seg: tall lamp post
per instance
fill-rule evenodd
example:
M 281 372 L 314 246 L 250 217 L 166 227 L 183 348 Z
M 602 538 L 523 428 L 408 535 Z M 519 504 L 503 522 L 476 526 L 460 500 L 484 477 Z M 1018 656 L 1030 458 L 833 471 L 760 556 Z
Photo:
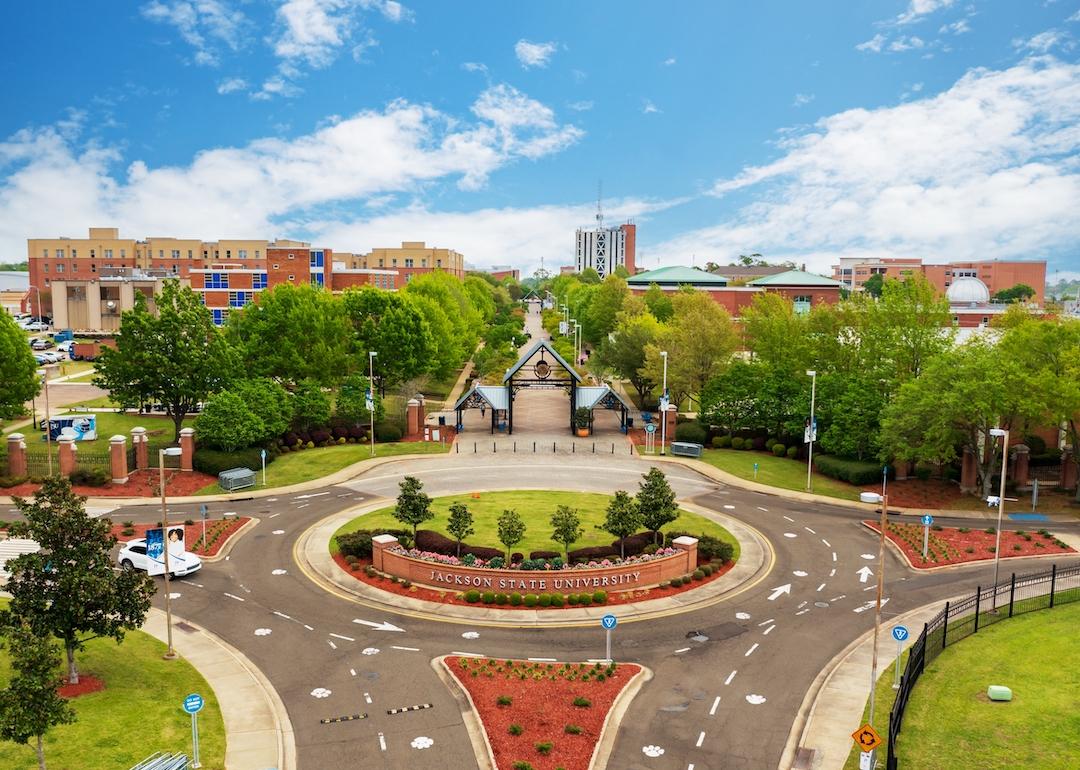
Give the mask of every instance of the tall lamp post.
M 988 432 L 991 436 L 1003 439 L 1002 446 L 1002 462 L 1000 476 L 997 523 L 996 530 L 996 542 L 994 556 L 994 588 L 991 612 L 996 613 L 997 609 L 997 587 L 999 576 L 999 566 L 1002 522 L 1005 497 L 1006 471 L 1009 446 L 1009 429 L 993 428 Z
M 371 406 L 369 410 L 370 420 L 370 424 L 369 428 L 371 445 L 371 457 L 375 456 L 374 412 L 374 395 L 373 362 L 377 355 L 377 351 L 369 351 L 369 392 L 371 396 Z
M 580 365 L 581 335 L 581 324 L 574 319 L 575 339 L 575 367 Z
M 40 376 L 44 391 L 45 399 L 45 414 L 46 432 L 47 452 L 48 474 L 51 477 L 53 473 L 51 433 L 50 412 L 48 393 L 48 381 L 47 376 L 48 372 L 48 368 L 37 369 L 37 374 Z
M 807 437 L 809 446 L 808 450 L 807 479 L 806 488 L 809 492 L 812 488 L 812 465 L 813 447 L 816 436 L 815 423 L 816 387 L 816 370 L 807 370 L 806 374 L 812 378 L 812 389 L 810 419 Z
M 879 566 L 877 582 L 875 620 L 873 640 L 872 666 L 870 686 L 870 700 L 869 721 L 872 726 L 874 721 L 875 696 L 878 666 L 878 642 L 880 630 L 884 579 L 885 549 L 885 544 L 887 524 L 887 495 L 883 496 L 875 492 L 864 492 L 860 494 L 860 502 L 871 504 L 881 503 L 880 535 L 879 546 Z
M 667 376 L 668 356 L 668 351 L 661 351 L 661 355 L 663 360 L 663 372 L 662 393 L 660 401 L 661 413 L 661 446 L 660 455 L 666 455 L 666 414 L 668 407 Z
M 170 584 L 169 546 L 166 496 L 165 457 L 179 456 L 182 452 L 181 447 L 167 447 L 159 450 L 159 480 L 161 496 L 164 571 L 165 599 L 167 630 L 167 650 L 163 657 L 167 660 L 173 660 L 178 657 L 173 647 Z

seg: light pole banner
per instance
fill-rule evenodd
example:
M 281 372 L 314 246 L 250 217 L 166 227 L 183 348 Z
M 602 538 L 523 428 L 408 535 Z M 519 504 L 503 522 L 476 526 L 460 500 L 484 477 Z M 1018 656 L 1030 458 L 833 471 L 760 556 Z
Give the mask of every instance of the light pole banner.
M 148 574 L 152 576 L 164 574 L 164 536 L 163 529 L 159 528 L 147 530 L 145 534 L 146 540 L 146 553 L 148 558 L 147 569 Z
M 804 428 L 804 443 L 809 443 L 816 442 L 817 435 L 816 417 L 812 422 L 809 418 L 805 421 Z

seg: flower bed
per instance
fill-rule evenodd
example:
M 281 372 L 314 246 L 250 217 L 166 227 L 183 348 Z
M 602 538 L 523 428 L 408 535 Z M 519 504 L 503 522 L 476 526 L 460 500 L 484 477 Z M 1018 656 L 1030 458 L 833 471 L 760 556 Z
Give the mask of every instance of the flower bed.
M 354 559 L 350 561 L 339 553 L 334 553 L 332 558 L 341 569 L 357 580 L 382 590 L 399 595 L 433 602 L 458 605 L 476 605 L 465 598 L 467 593 L 450 590 L 440 590 L 411 584 L 371 570 L 372 574 L 368 574 L 371 563 L 370 559 Z M 735 565 L 734 560 L 722 564 L 710 563 L 711 574 L 705 575 L 703 569 L 701 578 L 696 578 L 693 573 L 685 584 L 676 586 L 670 584 L 645 589 L 611 592 L 606 592 L 604 605 L 623 604 L 665 597 L 691 590 L 717 579 L 728 572 Z M 569 603 L 563 594 L 563 605 L 526 606 L 522 594 L 522 602 L 516 605 L 510 603 L 511 594 L 492 594 L 490 604 L 484 601 L 484 595 L 481 591 L 479 602 L 481 606 L 503 610 L 574 609 L 586 605 Z M 595 594 L 590 593 L 590 605 Z M 501 595 L 502 603 L 495 601 Z M 700 570 L 706 565 L 699 565 Z
M 185 526 L 184 542 L 192 545 L 186 549 L 195 555 L 212 557 L 218 554 L 234 534 L 250 520 L 247 516 L 227 519 L 207 520 L 206 524 L 207 546 L 201 542 L 203 529 L 201 522 Z M 119 542 L 126 542 L 136 538 L 143 538 L 148 529 L 156 528 L 157 524 L 133 524 L 129 527 L 124 524 L 113 524 L 112 533 Z
M 484 728 L 498 770 L 587 770 L 608 713 L 619 693 L 641 669 L 635 664 L 562 664 L 480 658 L 448 657 L 442 662 L 472 698 L 473 705 Z
M 129 472 L 127 484 L 108 483 L 103 486 L 73 485 L 73 490 L 76 494 L 88 497 L 146 497 L 155 498 L 159 496 L 159 473 L 156 469 Z M 197 471 L 188 472 L 172 471 L 167 474 L 167 490 L 170 497 L 190 496 L 210 483 L 216 483 L 217 478 Z M 0 489 L 0 494 L 24 497 L 32 495 L 40 488 L 40 484 L 27 481 L 14 486 Z
M 622 558 L 617 557 L 572 564 L 566 562 L 560 557 L 549 559 L 525 559 L 509 567 L 505 566 L 505 558 L 501 556 L 486 560 L 467 554 L 461 558 L 430 551 L 423 551 L 415 548 L 407 549 L 400 546 L 388 548 L 389 552 L 415 559 L 451 566 L 463 566 L 484 569 L 515 569 L 523 571 L 576 570 L 602 568 L 646 563 L 661 558 L 678 554 L 678 549 L 667 547 L 659 548 L 654 554 L 643 554 Z
M 926 568 L 994 559 L 995 554 L 996 532 L 993 526 L 982 529 L 965 527 L 961 528 L 931 527 L 928 540 L 927 559 L 922 558 L 923 527 L 919 524 L 889 522 L 886 533 L 887 538 L 901 549 L 912 565 L 917 568 Z M 1076 552 L 1045 529 L 1034 532 L 1001 530 L 1001 558 L 1072 553 Z M 879 524 L 873 520 L 863 522 L 876 532 L 880 532 Z

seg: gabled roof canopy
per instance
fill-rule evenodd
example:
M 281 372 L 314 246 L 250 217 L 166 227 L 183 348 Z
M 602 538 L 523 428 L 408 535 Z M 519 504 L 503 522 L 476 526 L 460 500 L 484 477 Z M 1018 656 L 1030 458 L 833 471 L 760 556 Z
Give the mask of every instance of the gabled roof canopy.
M 581 382 L 581 377 L 567 361 L 558 354 L 548 340 L 538 340 L 514 365 L 507 370 L 502 381 L 506 383 L 541 349 L 548 351 L 552 356 L 569 375 L 575 383 Z
M 454 405 L 454 410 L 461 408 L 474 394 L 484 401 L 494 410 L 507 410 L 509 406 L 508 387 L 500 385 L 474 385 L 471 389 L 465 392 Z
M 610 394 L 628 410 L 632 411 L 634 407 L 628 403 L 615 391 L 610 386 L 604 385 L 602 386 L 583 386 L 576 389 L 575 397 L 576 399 L 575 408 L 585 408 L 592 409 L 599 403 L 609 394 Z
M 660 285 L 693 285 L 726 286 L 729 281 L 723 275 L 710 273 L 690 267 L 682 266 L 668 266 L 637 274 L 627 279 L 627 283 L 632 286 L 647 286 L 653 283 Z
M 784 286 L 799 287 L 803 286 L 828 287 L 843 287 L 844 284 L 833 279 L 799 270 L 790 270 L 779 274 L 765 276 L 751 281 L 747 285 L 754 286 Z

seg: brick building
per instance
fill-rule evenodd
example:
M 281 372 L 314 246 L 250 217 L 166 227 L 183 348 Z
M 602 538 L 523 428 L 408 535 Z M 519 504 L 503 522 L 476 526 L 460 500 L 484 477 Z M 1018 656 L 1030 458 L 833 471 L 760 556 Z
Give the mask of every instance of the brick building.
M 839 260 L 840 264 L 832 266 L 834 278 L 850 288 L 860 288 L 872 275 L 880 274 L 887 278 L 902 279 L 919 274 L 923 275 L 941 294 L 945 294 L 954 281 L 961 278 L 977 278 L 987 286 L 991 295 L 1020 283 L 1030 285 L 1036 292 L 1035 301 L 1040 305 L 1044 302 L 1046 277 L 1046 261 L 1000 260 L 962 261 L 934 264 L 924 264 L 921 258 L 893 258 L 869 259 L 844 257 Z

